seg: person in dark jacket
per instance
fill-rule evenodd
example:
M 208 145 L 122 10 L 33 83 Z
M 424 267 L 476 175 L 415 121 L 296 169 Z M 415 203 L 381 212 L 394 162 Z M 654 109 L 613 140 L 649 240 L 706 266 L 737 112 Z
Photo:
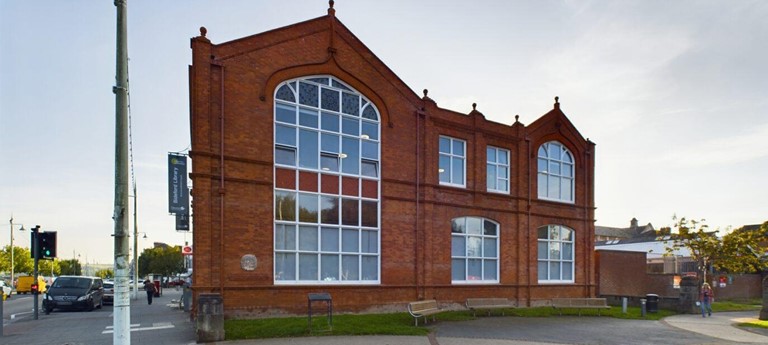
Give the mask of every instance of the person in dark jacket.
M 143 284 L 144 284 L 144 290 L 146 291 L 148 304 L 151 305 L 152 303 L 153 297 L 156 291 L 156 288 L 153 282 L 152 282 L 148 279 L 146 279 Z

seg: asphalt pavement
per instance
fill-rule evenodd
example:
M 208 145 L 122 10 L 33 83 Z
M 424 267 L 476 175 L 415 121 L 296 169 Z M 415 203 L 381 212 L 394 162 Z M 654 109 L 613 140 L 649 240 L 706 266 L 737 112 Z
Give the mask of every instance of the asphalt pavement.
M 4 317 L 3 336 L 0 340 L 1 345 L 32 345 L 55 344 L 80 345 L 91 344 L 112 344 L 113 336 L 113 307 L 108 305 L 93 311 L 54 311 L 50 315 L 40 312 L 36 321 L 28 311 L 13 318 Z M 180 300 L 181 292 L 171 288 L 163 290 L 163 296 L 154 298 L 153 304 L 148 306 L 144 292 L 139 293 L 139 298 L 131 301 L 131 344 L 194 344 L 196 340 L 194 324 L 189 321 L 189 315 L 178 309 L 178 305 L 170 302 Z M 26 298 L 28 302 L 31 310 L 32 298 Z

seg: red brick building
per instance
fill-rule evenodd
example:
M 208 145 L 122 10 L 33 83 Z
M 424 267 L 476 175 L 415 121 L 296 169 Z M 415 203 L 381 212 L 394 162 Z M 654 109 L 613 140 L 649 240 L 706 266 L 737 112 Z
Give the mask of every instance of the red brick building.
M 190 86 L 194 231 L 194 293 L 222 293 L 226 315 L 298 313 L 305 311 L 307 292 L 331 292 L 336 311 L 403 310 L 405 301 L 436 299 L 442 303 L 462 303 L 467 297 L 507 297 L 522 306 L 543 304 L 555 296 L 594 296 L 596 287 L 593 252 L 594 232 L 594 144 L 580 135 L 555 102 L 554 108 L 527 126 L 517 121 L 510 125 L 489 121 L 477 110 L 464 114 L 440 108 L 426 94 L 417 95 L 336 18 L 332 7 L 325 16 L 221 44 L 211 44 L 204 29 L 191 42 Z

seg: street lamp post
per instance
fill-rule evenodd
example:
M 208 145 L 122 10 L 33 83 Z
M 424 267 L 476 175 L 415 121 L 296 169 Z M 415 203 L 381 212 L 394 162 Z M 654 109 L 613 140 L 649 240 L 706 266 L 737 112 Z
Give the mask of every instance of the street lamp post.
M 13 234 L 14 228 L 13 217 L 11 217 L 10 222 L 10 246 L 11 262 L 10 277 L 11 281 L 10 282 L 12 290 L 12 292 L 15 287 L 14 272 L 14 232 Z M 22 226 L 18 230 L 23 231 L 25 230 L 23 224 L 18 224 Z

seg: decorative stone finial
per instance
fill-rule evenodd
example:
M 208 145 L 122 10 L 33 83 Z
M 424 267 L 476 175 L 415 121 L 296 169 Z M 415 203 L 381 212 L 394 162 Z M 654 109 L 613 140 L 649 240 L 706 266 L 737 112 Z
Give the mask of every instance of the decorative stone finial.
M 335 14 L 335 9 L 333 8 L 334 4 L 334 2 L 333 0 L 329 0 L 328 16 L 329 15 L 334 16 Z
M 515 115 L 515 122 L 518 123 L 519 122 L 519 118 L 520 116 L 519 115 Z
M 334 0 L 329 0 L 329 7 L 332 9 L 334 6 Z
M 478 105 L 475 103 L 472 104 L 473 110 L 474 111 L 476 111 L 476 107 Z
M 200 30 L 200 34 L 202 37 L 206 37 L 207 31 L 207 29 L 203 26 L 201 26 L 199 30 Z
M 555 96 L 554 100 L 555 98 L 555 103 L 558 104 L 559 102 L 559 98 L 560 97 L 556 96 Z
M 428 89 L 424 89 L 423 92 L 425 98 L 428 97 Z

